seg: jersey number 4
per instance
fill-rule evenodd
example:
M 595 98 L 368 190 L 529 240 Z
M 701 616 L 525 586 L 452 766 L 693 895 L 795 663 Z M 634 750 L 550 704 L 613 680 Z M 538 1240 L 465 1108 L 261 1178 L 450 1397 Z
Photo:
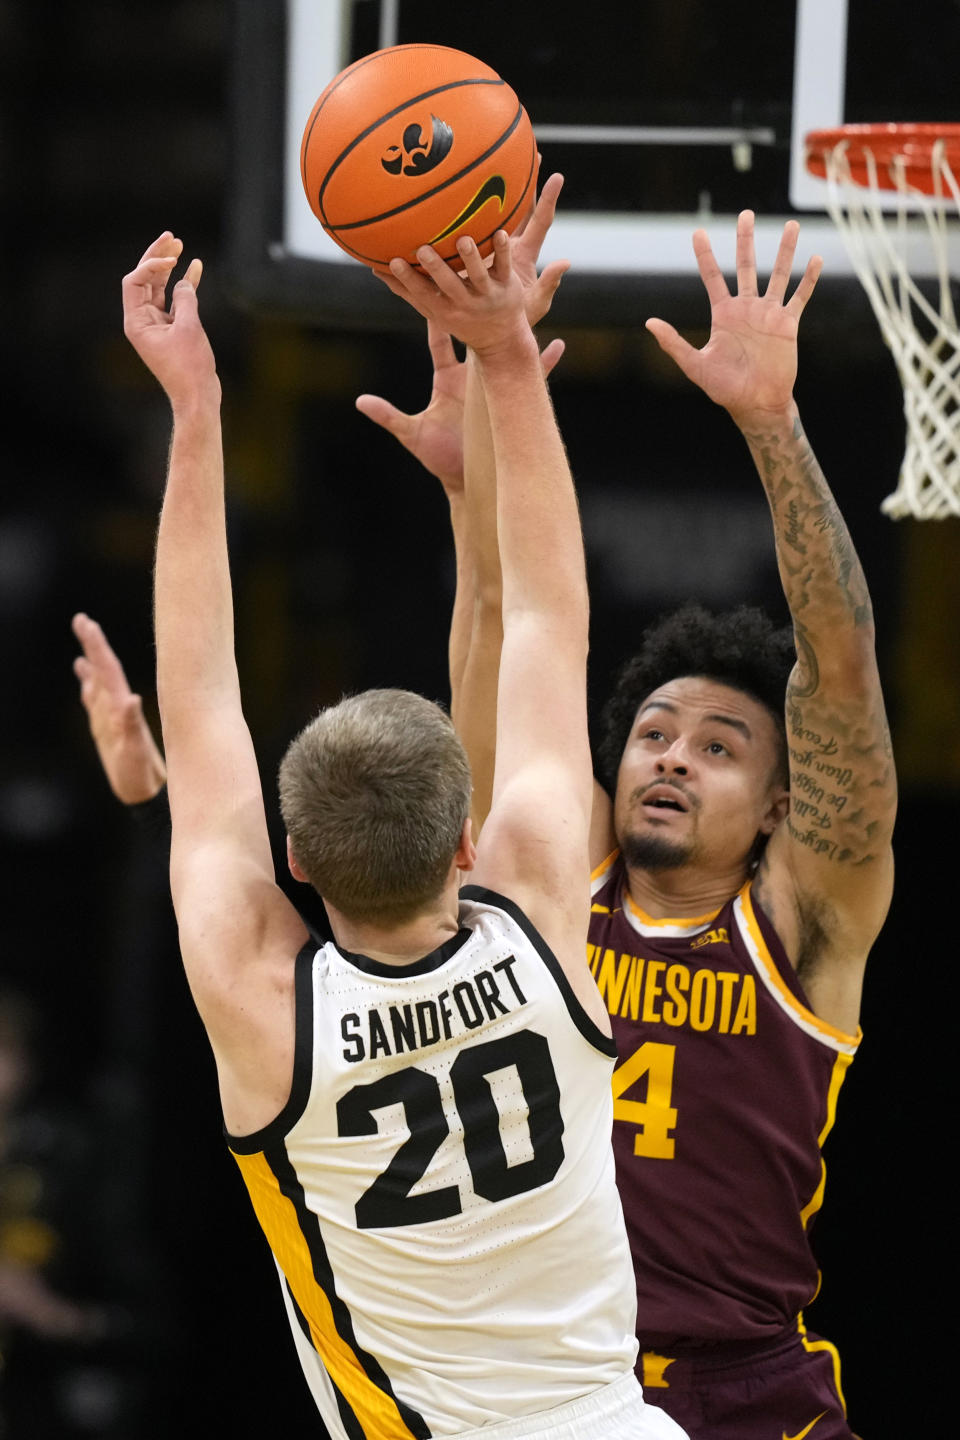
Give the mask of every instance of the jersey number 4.
M 537 1188 L 554 1178 L 563 1160 L 563 1124 L 557 1080 L 546 1038 L 534 1031 L 524 1030 L 462 1049 L 449 1070 L 455 1103 L 463 1129 L 463 1143 L 475 1193 L 489 1201 L 498 1201 Z M 368 1084 L 356 1086 L 337 1103 L 338 1130 L 341 1136 L 376 1135 L 378 1130 L 376 1110 L 402 1103 L 408 1135 L 388 1165 L 356 1203 L 356 1223 L 362 1229 L 420 1224 L 455 1216 L 463 1210 L 457 1184 L 411 1194 L 450 1131 L 439 1084 L 434 1074 L 411 1066 Z M 510 1165 L 501 1137 L 500 1114 L 488 1076 L 507 1068 L 515 1069 L 527 1108 L 531 1158 Z
M 674 1159 L 675 1143 L 673 1135 L 677 1121 L 677 1110 L 671 1104 L 676 1046 L 647 1040 L 615 1069 L 613 1077 L 614 1120 L 638 1126 L 639 1130 L 634 1141 L 634 1155 L 649 1158 Z M 625 1099 L 626 1092 L 646 1076 L 646 1098 L 642 1100 Z

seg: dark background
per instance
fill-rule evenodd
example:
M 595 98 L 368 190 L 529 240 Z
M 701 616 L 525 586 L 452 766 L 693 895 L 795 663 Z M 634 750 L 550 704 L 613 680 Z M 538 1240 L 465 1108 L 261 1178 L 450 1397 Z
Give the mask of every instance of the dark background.
M 61 1240 L 48 1274 L 62 1292 L 109 1307 L 107 1336 L 84 1347 L 4 1333 L 0 1406 L 14 1440 L 213 1435 L 271 1424 L 308 1436 L 319 1429 L 292 1350 L 271 1261 L 222 1138 L 213 1067 L 176 955 L 161 852 L 113 802 L 99 772 L 76 694 L 70 616 L 80 608 L 101 620 L 153 714 L 150 567 L 168 435 L 166 402 L 121 335 L 119 281 L 154 236 L 169 226 L 206 265 L 200 303 L 222 374 L 240 675 L 269 793 L 284 742 L 315 708 L 349 688 L 398 684 L 443 699 L 453 565 L 440 487 L 352 408 L 365 389 L 417 410 L 429 394 L 429 369 L 419 333 L 323 328 L 251 307 L 232 255 L 237 98 L 231 88 L 234 13 L 223 0 L 172 0 L 164 9 L 94 0 L 80 8 L 0 4 L 0 163 L 4 196 L 0 554 L 0 873 L 3 885 L 0 984 L 29 997 L 39 1018 L 32 1090 L 38 1206 Z M 828 1155 L 827 1199 L 814 1233 L 825 1282 L 807 1322 L 839 1343 L 852 1424 L 867 1440 L 926 1433 L 945 1417 L 936 1365 L 950 1185 L 943 1172 L 954 949 L 950 886 L 960 765 L 958 730 L 958 522 L 889 521 L 878 506 L 895 485 L 903 446 L 902 391 L 864 296 L 854 281 L 825 286 L 803 319 L 798 397 L 809 433 L 852 530 L 874 595 L 880 656 L 902 781 L 897 896 L 867 973 L 861 1052 L 846 1082 Z M 552 388 L 581 495 L 593 600 L 591 695 L 595 702 L 646 620 L 688 597 L 719 606 L 754 600 L 785 620 L 764 505 L 744 446 L 729 420 L 672 371 L 643 330 L 640 304 L 615 327 L 565 322 L 562 291 L 543 337 L 563 333 L 569 348 Z M 664 287 L 662 311 L 702 342 L 707 311 L 694 280 Z M 895 97 L 888 68 L 861 80 L 860 107 L 886 118 Z M 918 4 L 911 36 L 924 79 L 938 67 L 921 42 L 925 10 L 953 24 L 957 7 Z M 764 203 L 762 176 L 744 176 L 732 207 Z M 544 167 L 574 171 L 578 157 L 546 155 Z

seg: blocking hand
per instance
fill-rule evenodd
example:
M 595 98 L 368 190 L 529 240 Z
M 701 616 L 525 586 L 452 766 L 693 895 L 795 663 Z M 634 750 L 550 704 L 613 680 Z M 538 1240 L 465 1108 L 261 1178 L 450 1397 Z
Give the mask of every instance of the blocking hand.
M 466 368 L 457 358 L 451 338 L 432 321 L 428 321 L 428 343 L 433 364 L 433 380 L 430 398 L 424 410 L 413 414 L 403 412 L 383 397 L 367 394 L 358 395 L 355 403 L 358 410 L 393 435 L 428 471 L 439 479 L 448 495 L 463 490 L 463 413 L 466 384 Z
M 399 256 L 391 261 L 389 275 L 380 275 L 389 288 L 440 329 L 455 336 L 481 357 L 502 351 L 524 339 L 534 344 L 525 312 L 525 287 L 513 267 L 509 238 L 504 230 L 494 235 L 493 261 L 488 268 L 472 238 L 463 237 L 456 243 L 464 274 L 454 273 L 431 246 L 421 246 L 417 253 L 422 275 Z
M 428 471 L 439 479 L 448 496 L 463 490 L 463 414 L 466 386 L 466 365 L 458 360 L 450 336 L 440 330 L 434 322 L 428 320 L 428 342 L 433 363 L 433 381 L 430 399 L 424 410 L 411 414 L 401 411 L 385 398 L 370 394 L 359 395 L 355 402 L 358 410 L 393 435 Z M 556 338 L 542 351 L 541 364 L 545 375 L 549 375 L 563 353 L 564 342 Z
M 537 267 L 540 251 L 555 217 L 557 203 L 563 183 L 563 175 L 555 173 L 545 182 L 533 211 L 511 237 L 510 243 L 514 269 L 526 290 L 525 307 L 529 325 L 534 326 L 547 314 L 564 275 L 569 268 L 570 262 L 566 260 L 553 261 L 538 276 Z
M 136 268 L 122 279 L 124 332 L 141 358 L 163 387 L 175 409 L 201 395 L 219 392 L 213 351 L 199 318 L 196 290 L 202 274 L 202 261 L 193 259 L 181 280 L 174 286 L 168 310 L 166 290 L 173 269 L 182 251 L 182 242 L 167 230 L 148 247 Z
M 143 714 L 141 697 L 131 691 L 122 666 L 99 625 L 82 612 L 73 617 L 72 628 L 84 652 L 75 659 L 73 668 L 80 682 L 80 699 L 87 713 L 91 734 L 102 766 L 114 795 L 124 804 L 133 805 L 149 800 L 159 792 L 166 780 L 164 761 Z
M 797 335 L 800 316 L 814 289 L 823 266 L 820 256 L 811 258 L 791 299 L 784 302 L 800 228 L 794 220 L 786 223 L 765 294 L 759 295 L 754 245 L 754 214 L 745 210 L 738 218 L 736 259 L 737 293 L 731 296 L 704 229 L 697 230 L 692 238 L 699 270 L 711 304 L 711 334 L 704 349 L 693 348 L 668 322 L 654 318 L 646 322 L 647 329 L 688 378 L 739 421 L 750 413 L 781 410 L 790 405 L 797 371 Z

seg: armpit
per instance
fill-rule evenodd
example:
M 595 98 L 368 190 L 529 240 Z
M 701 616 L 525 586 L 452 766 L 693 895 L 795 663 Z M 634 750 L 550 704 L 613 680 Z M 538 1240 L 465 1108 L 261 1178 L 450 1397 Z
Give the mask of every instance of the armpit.
M 836 918 L 827 902 L 807 896 L 796 904 L 798 926 L 795 971 L 801 983 L 810 980 L 816 972 L 819 964 L 826 956 L 836 938 L 837 927 Z

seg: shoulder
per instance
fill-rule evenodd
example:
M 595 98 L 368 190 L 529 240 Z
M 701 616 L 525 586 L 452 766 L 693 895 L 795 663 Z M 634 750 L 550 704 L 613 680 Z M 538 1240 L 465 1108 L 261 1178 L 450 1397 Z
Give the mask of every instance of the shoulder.
M 589 858 L 585 815 L 553 803 L 559 787 L 551 784 L 550 767 L 536 772 L 533 766 L 526 776 L 513 780 L 496 798 L 478 843 L 476 863 L 472 876 L 474 883 L 494 893 L 509 896 L 531 920 L 565 964 L 579 952 L 582 959 L 589 905 Z
M 767 918 L 791 967 L 800 982 L 814 1015 L 851 1035 L 858 1029 L 864 974 L 869 953 L 882 922 L 864 924 L 864 917 L 837 904 L 832 894 L 798 886 L 789 866 L 768 851 L 761 862 L 751 888 L 753 901 Z
M 267 1110 L 275 1114 L 286 1097 L 292 1068 L 295 1003 L 295 959 L 311 937 L 308 928 L 286 895 L 275 883 L 265 881 L 261 886 L 226 885 L 205 895 L 199 887 L 179 895 L 177 913 L 183 962 L 191 992 L 216 1060 L 222 1101 L 229 1129 L 237 1133 L 259 1127 Z M 251 1110 L 259 1117 L 251 1124 Z
M 482 912 L 492 912 L 516 939 L 521 936 L 531 951 L 537 955 L 552 978 L 576 1024 L 596 1048 L 612 1054 L 611 1028 L 608 1014 L 587 965 L 586 932 L 586 907 L 574 927 L 548 914 L 548 919 L 556 923 L 543 924 L 538 914 L 532 913 L 518 888 L 512 885 L 510 897 L 483 885 L 474 884 L 461 888 L 462 918 L 467 925 L 482 924 Z
M 199 992 L 212 994 L 221 1004 L 244 1006 L 247 987 L 258 984 L 258 975 L 272 967 L 272 958 L 296 954 L 310 935 L 305 922 L 283 890 L 255 864 L 248 864 L 242 854 L 227 873 L 218 874 L 206 865 L 182 866 L 176 897 L 176 910 L 182 955 L 197 1003 Z

